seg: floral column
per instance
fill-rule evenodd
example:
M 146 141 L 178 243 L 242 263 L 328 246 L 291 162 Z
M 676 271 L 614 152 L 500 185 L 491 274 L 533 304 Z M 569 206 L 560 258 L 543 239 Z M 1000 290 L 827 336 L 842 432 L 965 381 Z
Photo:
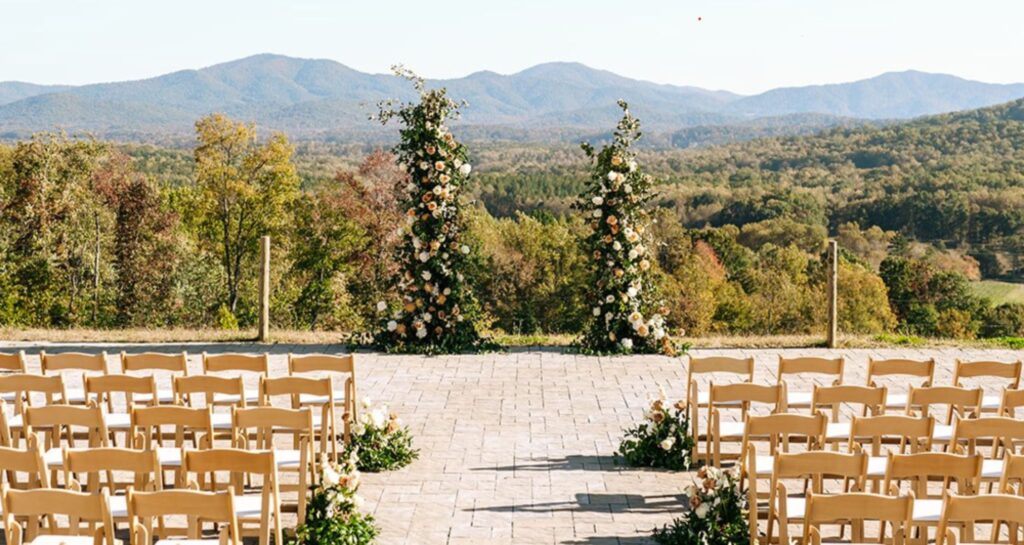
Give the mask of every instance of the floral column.
M 381 315 L 380 332 L 374 337 L 378 346 L 389 351 L 428 353 L 450 353 L 480 350 L 482 343 L 476 324 L 479 308 L 464 275 L 472 251 L 464 236 L 464 223 L 459 195 L 471 171 L 465 147 L 455 139 L 444 123 L 450 115 L 457 115 L 458 105 L 446 96 L 445 88 L 426 90 L 422 79 L 400 67 L 395 67 L 396 74 L 411 80 L 420 96 L 419 103 L 404 104 L 395 110 L 391 101 L 381 102 L 379 118 L 383 124 L 396 117 L 401 121 L 400 142 L 393 150 L 408 176 L 406 210 L 407 231 L 398 257 L 403 270 L 396 282 L 400 302 L 396 307 L 382 301 L 377 304 Z
M 653 311 L 655 292 L 649 278 L 652 264 L 645 238 L 648 204 L 652 197 L 652 179 L 641 171 L 631 146 L 640 136 L 639 121 L 630 114 L 626 102 L 618 101 L 625 114 L 615 130 L 613 142 L 598 152 L 587 143 L 582 148 L 594 163 L 593 173 L 576 206 L 589 219 L 591 231 L 584 243 L 587 251 L 592 257 L 592 290 L 591 294 L 592 320 L 579 343 L 585 352 L 605 354 L 610 353 L 675 353 L 665 328 L 665 309 Z

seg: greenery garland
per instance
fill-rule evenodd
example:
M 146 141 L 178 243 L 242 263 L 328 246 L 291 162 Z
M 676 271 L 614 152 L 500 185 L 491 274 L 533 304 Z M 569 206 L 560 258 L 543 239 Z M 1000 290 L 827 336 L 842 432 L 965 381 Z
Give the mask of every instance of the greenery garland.
M 666 330 L 665 317 L 668 308 L 652 309 L 655 290 L 649 273 L 654 263 L 645 242 L 648 216 L 647 206 L 653 197 L 651 177 L 641 170 L 631 146 L 641 136 L 639 120 L 631 115 L 626 102 L 619 100 L 624 115 L 617 126 L 612 143 L 597 151 L 589 144 L 583 143 L 581 147 L 594 164 L 593 173 L 576 205 L 589 219 L 591 231 L 584 241 L 586 255 L 591 256 L 592 318 L 579 343 L 584 352 L 601 354 L 658 353 L 675 354 L 675 349 Z
M 472 170 L 465 146 L 455 139 L 445 124 L 448 117 L 457 118 L 459 105 L 447 97 L 445 88 L 426 90 L 423 79 L 397 65 L 394 73 L 412 81 L 419 94 L 419 102 L 403 104 L 396 109 L 392 100 L 379 103 L 379 119 L 383 124 L 395 118 L 401 120 L 400 141 L 393 150 L 401 167 L 408 174 L 407 197 L 404 205 L 408 227 L 398 258 L 402 271 L 396 281 L 400 304 L 395 307 L 382 300 L 376 305 L 380 315 L 379 331 L 373 340 L 379 348 L 392 352 L 439 354 L 446 353 L 475 352 L 490 346 L 479 334 L 477 326 L 482 313 L 465 275 L 471 264 L 472 249 L 464 234 L 465 224 L 460 194 Z

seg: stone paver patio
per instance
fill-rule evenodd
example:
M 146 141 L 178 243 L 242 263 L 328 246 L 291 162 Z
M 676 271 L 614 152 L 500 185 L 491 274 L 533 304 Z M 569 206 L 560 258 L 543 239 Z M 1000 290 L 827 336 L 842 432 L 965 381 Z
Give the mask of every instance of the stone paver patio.
M 686 358 L 642 357 L 596 358 L 539 349 L 477 356 L 427 357 L 359 354 L 358 394 L 389 405 L 412 429 L 421 459 L 402 471 L 367 476 L 361 491 L 382 530 L 380 544 L 599 544 L 644 543 L 652 528 L 666 523 L 683 510 L 682 490 L 690 481 L 690 474 L 617 467 L 612 459 L 623 429 L 638 420 L 661 386 L 672 400 L 684 398 Z M 758 382 L 772 383 L 777 355 L 841 355 L 847 358 L 846 383 L 863 384 L 868 357 L 937 358 L 936 384 L 950 384 L 954 359 L 992 359 L 1010 361 L 1024 357 L 1024 351 L 1001 350 L 899 349 L 890 350 L 759 349 L 753 350 L 694 350 L 693 355 L 756 356 Z M 37 344 L 0 342 L 0 350 L 19 348 L 27 351 L 108 350 L 115 370 L 114 355 L 121 350 L 201 351 L 271 351 L 273 374 L 285 374 L 285 353 L 292 352 L 337 352 L 338 346 L 224 344 L 208 345 L 84 345 L 42 346 Z M 810 384 L 790 384 L 790 391 L 810 391 Z M 192 368 L 199 373 L 199 359 L 193 356 Z

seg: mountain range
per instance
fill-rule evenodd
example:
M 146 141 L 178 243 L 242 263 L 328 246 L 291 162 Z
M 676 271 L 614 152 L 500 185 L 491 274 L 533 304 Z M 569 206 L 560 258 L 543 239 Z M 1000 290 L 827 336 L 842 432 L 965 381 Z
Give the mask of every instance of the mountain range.
M 769 134 L 795 134 L 833 126 L 872 123 L 987 106 L 1024 97 L 1024 84 L 989 84 L 946 75 L 911 71 L 890 73 L 850 83 L 781 88 L 750 96 L 686 86 L 666 85 L 631 79 L 576 63 L 546 63 L 507 76 L 483 70 L 458 79 L 428 81 L 428 85 L 446 86 L 451 97 L 469 102 L 459 123 L 470 134 L 522 139 L 571 138 L 607 131 L 617 120 L 616 99 L 627 99 L 648 130 L 669 134 L 676 145 L 700 144 L 702 135 L 722 134 L 727 126 L 730 139 Z M 0 136 L 13 137 L 55 128 L 128 139 L 156 135 L 188 135 L 196 119 L 213 111 L 256 122 L 261 128 L 284 131 L 295 138 L 361 139 L 380 134 L 382 128 L 367 119 L 378 101 L 387 98 L 409 100 L 415 97 L 410 85 L 396 76 L 360 72 L 334 61 L 262 54 L 196 70 L 184 70 L 148 79 L 77 86 L 0 82 Z

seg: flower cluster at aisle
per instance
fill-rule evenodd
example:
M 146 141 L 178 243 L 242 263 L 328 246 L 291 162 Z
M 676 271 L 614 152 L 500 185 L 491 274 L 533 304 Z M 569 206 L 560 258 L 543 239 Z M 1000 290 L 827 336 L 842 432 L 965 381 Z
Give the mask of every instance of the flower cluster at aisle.
M 466 236 L 460 193 L 472 171 L 465 146 L 458 142 L 445 124 L 449 117 L 456 117 L 459 105 L 447 97 L 445 88 L 426 90 L 423 80 L 402 67 L 395 67 L 395 73 L 412 81 L 419 94 L 419 102 L 404 104 L 395 109 L 392 100 L 380 103 L 379 119 L 383 124 L 396 117 L 402 124 L 399 143 L 394 149 L 400 165 L 408 173 L 406 209 L 407 231 L 398 255 L 402 270 L 396 284 L 400 302 L 395 306 L 383 301 L 377 303 L 381 318 L 375 342 L 380 348 L 393 352 L 452 353 L 481 350 L 486 344 L 477 330 L 480 310 L 465 275 L 473 250 Z
M 690 467 L 693 438 L 689 433 L 689 419 L 686 401 L 679 401 L 670 405 L 663 394 L 652 402 L 650 409 L 644 416 L 643 421 L 627 431 L 616 454 L 621 455 L 627 464 L 638 467 L 655 467 L 673 470 L 685 470 Z
M 364 398 L 359 419 L 353 426 L 351 440 L 345 447 L 346 456 L 358 451 L 358 468 L 363 471 L 374 472 L 387 471 L 399 469 L 409 464 L 418 457 L 419 451 L 412 446 L 412 437 L 408 427 L 403 426 L 397 415 L 389 411 L 386 405 L 375 408 L 370 400 Z
M 639 121 L 631 115 L 625 102 L 620 100 L 618 104 L 624 112 L 615 132 L 613 142 L 597 152 L 589 143 L 581 146 L 594 163 L 593 173 L 576 206 L 589 221 L 591 231 L 584 242 L 587 255 L 592 256 L 592 320 L 579 343 L 585 352 L 604 354 L 625 353 L 674 353 L 675 349 L 666 330 L 665 316 L 668 308 L 654 309 L 655 290 L 649 275 L 654 257 L 646 241 L 647 207 L 653 196 L 651 177 L 642 172 L 631 146 L 640 136 Z
M 321 466 L 321 472 L 318 484 L 313 488 L 309 501 L 304 522 L 296 527 L 294 541 L 295 545 L 313 545 L 332 544 L 365 545 L 372 544 L 379 532 L 372 515 L 360 511 L 363 501 L 358 492 L 360 477 L 358 467 L 358 453 L 354 451 L 337 464 L 324 460 Z
M 661 545 L 733 545 L 749 542 L 748 503 L 746 494 L 740 489 L 737 468 L 723 470 L 710 466 L 699 469 L 694 483 L 686 488 L 685 493 L 688 499 L 689 509 L 682 517 L 675 519 L 672 523 L 654 531 L 652 540 Z

